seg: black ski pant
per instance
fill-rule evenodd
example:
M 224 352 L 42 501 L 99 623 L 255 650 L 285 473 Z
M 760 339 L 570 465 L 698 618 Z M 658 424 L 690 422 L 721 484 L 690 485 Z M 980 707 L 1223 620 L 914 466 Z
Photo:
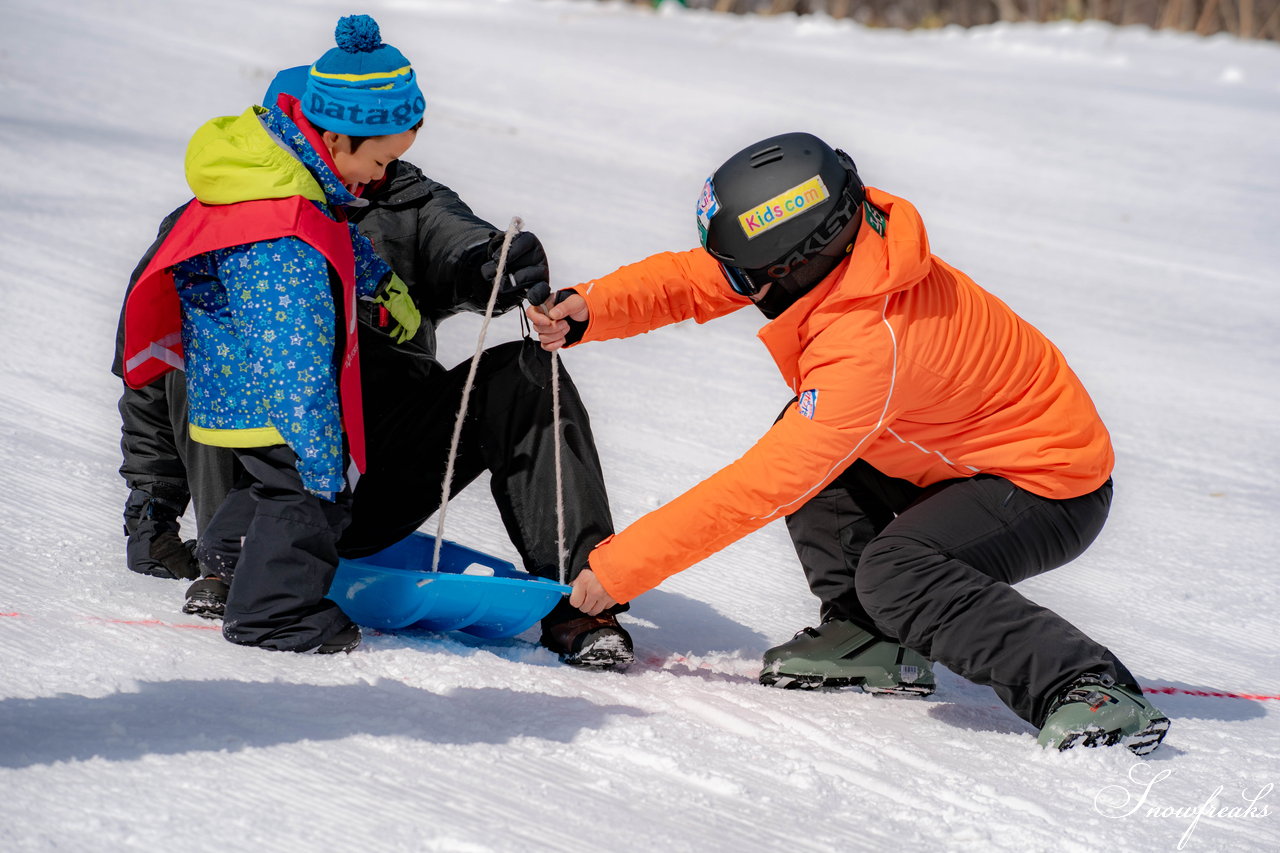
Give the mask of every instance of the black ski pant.
M 296 454 L 286 445 L 233 450 L 244 471 L 200 538 L 197 555 L 202 565 L 231 583 L 223 621 L 223 637 L 238 644 L 298 652 L 312 650 L 347 627 L 351 621 L 336 603 L 325 598 L 338 566 L 337 540 L 349 521 L 349 495 L 344 491 L 332 502 L 306 491 L 296 467 Z
M 173 371 L 140 390 L 124 386 L 118 405 L 121 421 L 121 448 L 123 460 L 119 472 L 132 490 L 139 490 L 174 504 L 180 513 L 193 501 L 198 531 L 203 532 L 240 473 L 234 454 L 229 449 L 201 444 L 189 438 L 185 373 Z
M 362 328 L 362 380 L 369 468 L 355 490 L 354 521 L 339 545 L 342 556 L 361 557 L 397 542 L 417 529 L 439 507 L 448 451 L 470 359 L 448 370 L 422 349 L 367 340 Z M 550 356 L 529 340 L 497 345 L 482 354 L 462 433 L 450 497 L 486 470 L 492 471 L 491 489 L 509 535 L 529 572 L 550 578 L 558 575 L 555 463 Z M 231 449 L 204 445 L 188 439 L 184 374 L 173 373 L 139 392 L 127 388 L 121 399 L 123 464 L 120 471 L 133 487 L 160 482 L 195 498 L 202 540 L 213 514 L 242 472 Z M 603 476 L 586 408 L 566 371 L 560 366 L 566 564 L 570 580 L 585 566 L 590 550 L 614 531 Z M 208 572 L 224 573 L 228 559 L 225 555 L 218 566 L 205 564 Z M 242 533 L 217 548 L 231 549 Z
M 1119 684 L 1137 687 L 1134 677 L 1111 652 L 1051 611 L 1024 598 L 1011 585 L 1071 561 L 1085 551 L 1105 524 L 1112 496 L 1111 482 L 1082 497 L 1058 501 L 1040 497 L 996 476 L 982 475 L 921 487 L 885 475 L 860 459 L 786 521 L 812 591 L 820 599 L 822 618 L 846 618 L 887 639 L 896 641 L 974 682 L 989 685 L 1016 714 L 1039 728 L 1055 698 L 1081 674 L 1108 674 Z
M 369 465 L 354 491 L 351 524 L 338 545 L 343 556 L 363 556 L 393 544 L 419 528 L 439 508 L 451 439 L 471 360 L 446 371 L 437 361 L 392 348 L 380 348 L 362 364 L 366 379 L 365 418 Z M 551 579 L 558 576 L 555 443 L 550 355 L 529 339 L 496 345 L 482 353 L 461 434 L 450 491 L 451 498 L 485 471 L 490 472 L 490 488 L 505 527 L 528 572 Z M 562 476 L 567 577 L 571 579 L 586 566 L 589 551 L 614 532 L 604 481 L 586 410 L 569 375 L 559 365 Z M 372 377 L 394 377 L 387 388 L 368 393 Z

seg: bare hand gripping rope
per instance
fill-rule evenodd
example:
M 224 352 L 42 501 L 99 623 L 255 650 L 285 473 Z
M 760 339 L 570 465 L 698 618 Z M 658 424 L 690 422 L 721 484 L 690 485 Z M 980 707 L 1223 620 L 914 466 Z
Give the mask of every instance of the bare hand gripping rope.
M 523 225 L 521 217 L 513 217 L 506 231 L 498 261 L 493 284 L 478 337 L 476 351 L 471 362 L 451 440 L 444 479 L 432 563 L 432 571 L 438 571 L 445 526 L 445 519 L 461 433 L 485 340 L 505 272 L 510 244 Z M 557 353 L 553 352 L 551 360 L 553 404 L 553 426 L 556 475 L 557 549 L 559 577 L 561 584 L 566 583 L 563 485 L 560 440 L 560 403 L 559 374 Z

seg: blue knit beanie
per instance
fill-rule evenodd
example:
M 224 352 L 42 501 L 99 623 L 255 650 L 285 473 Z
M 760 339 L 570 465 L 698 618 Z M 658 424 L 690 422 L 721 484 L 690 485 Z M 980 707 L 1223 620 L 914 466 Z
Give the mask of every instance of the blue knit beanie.
M 335 32 L 337 47 L 329 50 L 311 67 L 301 102 L 303 114 L 315 125 L 331 132 L 364 137 L 396 134 L 411 129 L 424 115 L 425 101 L 410 63 L 396 47 L 383 44 L 377 23 L 368 15 L 354 15 L 339 19 Z

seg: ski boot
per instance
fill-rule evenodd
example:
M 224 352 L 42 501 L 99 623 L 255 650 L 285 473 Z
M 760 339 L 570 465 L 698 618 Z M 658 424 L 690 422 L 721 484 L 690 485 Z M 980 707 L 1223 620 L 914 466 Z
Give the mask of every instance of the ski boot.
M 183 613 L 216 620 L 223 618 L 230 586 L 217 576 L 210 576 L 191 583 L 186 592 L 186 599 L 182 609 Z
M 869 693 L 925 696 L 933 693 L 937 687 L 929 660 L 898 644 L 875 636 L 847 620 L 830 620 L 816 628 L 804 628 L 791 641 L 767 650 L 759 680 L 762 685 L 787 689 L 856 686 Z
M 1146 755 L 1158 748 L 1169 728 L 1171 721 L 1142 696 L 1141 688 L 1117 685 L 1109 675 L 1086 675 L 1076 680 L 1053 705 L 1038 736 L 1038 742 L 1043 747 L 1064 750 L 1076 747 L 1108 746 L 1120 743 L 1138 755 Z
M 563 663 L 584 668 L 607 670 L 625 670 L 634 660 L 633 642 L 628 632 L 619 624 L 615 615 L 605 612 L 592 617 L 574 608 L 564 598 L 542 621 L 541 645 L 558 654 Z
M 325 655 L 351 652 L 361 645 L 362 639 L 361 629 L 354 623 L 350 623 L 330 638 L 311 651 L 315 654 Z

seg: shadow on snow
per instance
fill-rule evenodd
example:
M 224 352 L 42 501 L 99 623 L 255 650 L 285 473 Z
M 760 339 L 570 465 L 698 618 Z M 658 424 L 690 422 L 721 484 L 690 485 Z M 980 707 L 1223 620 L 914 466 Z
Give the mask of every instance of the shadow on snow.
M 272 746 L 306 740 L 336 740 L 355 735 L 406 737 L 437 744 L 501 744 L 520 737 L 566 743 L 584 729 L 598 728 L 611 716 L 644 717 L 644 712 L 626 705 L 598 705 L 585 699 L 494 688 L 459 688 L 442 695 L 394 681 L 329 686 L 214 680 L 202 681 L 140 682 L 138 691 L 93 698 L 67 694 L 44 698 L 0 700 L 0 767 L 15 768 L 98 757 L 115 761 L 136 760 L 147 755 L 229 751 Z

